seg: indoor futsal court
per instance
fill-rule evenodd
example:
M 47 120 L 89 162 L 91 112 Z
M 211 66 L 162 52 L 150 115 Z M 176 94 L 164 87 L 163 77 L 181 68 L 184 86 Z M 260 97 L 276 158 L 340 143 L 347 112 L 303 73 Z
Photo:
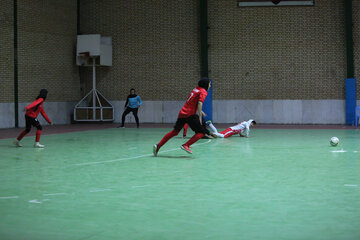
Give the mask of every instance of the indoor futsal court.
M 134 128 L 119 129 L 110 127 L 105 129 L 52 134 L 43 136 L 48 146 L 41 150 L 32 148 L 33 137 L 25 138 L 22 149 L 11 147 L 8 139 L 0 139 L 1 152 L 1 211 L 2 215 L 1 234 L 4 239 L 26 239 L 31 236 L 35 239 L 187 239 L 190 235 L 192 239 L 314 239 L 354 239 L 359 234 L 358 225 L 360 203 L 359 198 L 359 180 L 360 131 L 351 129 L 269 129 L 261 127 L 252 131 L 253 138 L 236 137 L 221 139 L 202 139 L 192 147 L 197 154 L 189 155 L 179 148 L 183 141 L 181 137 L 176 138 L 160 151 L 157 159 L 151 154 L 151 147 L 155 138 L 159 138 L 169 129 L 161 128 L 145 128 L 141 130 Z M 335 149 L 328 144 L 328 138 L 334 134 L 342 140 Z
M 0 12 L 0 240 L 360 240 L 360 233 L 360 0 L 61 0 L 1 0 Z

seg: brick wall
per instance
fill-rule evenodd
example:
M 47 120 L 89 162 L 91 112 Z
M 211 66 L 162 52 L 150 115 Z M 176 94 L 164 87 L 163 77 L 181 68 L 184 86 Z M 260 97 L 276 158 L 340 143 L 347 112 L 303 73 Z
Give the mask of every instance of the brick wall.
M 215 99 L 344 99 L 344 80 L 346 76 L 346 55 L 344 9 L 343 1 L 335 0 L 317 0 L 315 7 L 265 7 L 237 8 L 236 1 L 218 0 L 209 2 L 209 39 L 210 47 L 209 52 L 211 75 L 215 80 Z
M 344 80 L 346 76 L 346 58 L 344 4 L 338 0 L 317 0 L 315 7 L 237 8 L 236 1 L 222 0 L 209 0 L 209 65 L 210 75 L 214 80 L 214 99 L 344 99 Z M 197 1 L 150 1 L 100 1 L 82 1 L 81 10 L 81 30 L 83 34 L 96 33 L 112 36 L 114 49 L 114 67 L 102 68 L 98 71 L 99 89 L 109 98 L 113 100 L 122 99 L 128 94 L 128 90 L 133 86 L 145 100 L 182 100 L 198 78 L 200 69 L 199 46 L 199 6 Z M 358 4 L 354 2 L 354 13 Z
M 220 0 L 209 0 L 209 63 L 210 75 L 215 81 L 214 99 L 344 99 L 344 79 L 346 75 L 346 64 L 344 10 L 343 1 L 333 0 L 316 0 L 316 7 L 240 8 L 236 7 L 236 1 Z M 199 1 L 181 1 L 153 0 L 139 1 L 113 0 L 103 1 L 87 0 L 81 2 L 81 32 L 85 34 L 96 33 L 113 37 L 113 66 L 98 68 L 98 87 L 105 96 L 112 100 L 123 100 L 133 86 L 144 100 L 183 100 L 199 78 L 200 67 L 199 40 Z M 36 1 L 27 0 L 19 2 L 18 18 L 19 34 L 19 102 L 31 101 L 37 94 L 40 88 L 49 88 L 49 101 L 74 101 L 80 98 L 80 87 L 78 70 L 74 63 L 74 53 L 76 41 L 76 1 L 69 0 L 63 1 L 52 0 L 46 1 Z M 13 102 L 13 1 L 3 0 L 0 10 L 0 51 L 0 77 L 1 81 L 0 102 Z M 360 1 L 353 1 L 355 72 L 358 82 L 358 99 L 360 99 L 360 27 Z M 87 82 L 91 81 L 90 69 L 85 69 L 82 81 Z
M 357 99 L 360 99 L 360 1 L 357 0 L 353 1 L 355 0 L 352 1 L 353 5 L 353 23 L 354 23 L 353 27 L 353 31 L 354 51 L 354 60 L 355 72 L 355 76 L 357 80 Z
M 2 0 L 0 10 L 0 72 L 0 102 L 11 102 L 15 99 L 13 95 L 14 89 L 13 74 L 14 70 L 13 59 L 13 0 Z
M 18 9 L 18 15 L 19 79 L 19 102 L 31 101 L 37 96 L 40 88 L 47 88 L 49 92 L 47 101 L 70 101 L 79 100 L 80 96 L 80 85 L 78 69 L 75 64 L 75 53 L 77 18 L 77 5 L 76 1 L 70 0 L 59 1 L 55 0 L 41 1 L 24 0 L 19 2 Z
M 196 84 L 200 77 L 199 30 L 199 1 L 178 0 L 180 1 L 156 0 L 135 1 L 123 0 L 111 0 L 105 1 L 93 0 L 81 1 L 81 31 L 84 35 L 97 33 L 103 36 L 111 36 L 113 40 L 113 67 L 99 67 L 97 76 L 99 89 L 109 100 L 124 100 L 129 93 L 130 88 L 135 88 L 143 100 L 182 100 L 188 96 L 189 92 Z M 88 68 L 88 72 L 86 81 L 91 81 Z

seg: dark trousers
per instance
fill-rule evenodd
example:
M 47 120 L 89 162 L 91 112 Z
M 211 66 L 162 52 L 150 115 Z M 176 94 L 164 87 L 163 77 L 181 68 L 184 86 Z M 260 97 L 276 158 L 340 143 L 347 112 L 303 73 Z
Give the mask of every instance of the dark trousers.
M 206 122 L 203 116 L 202 121 L 202 126 L 204 130 L 204 132 L 202 133 L 209 135 L 210 135 L 210 132 L 207 128 Z M 187 122 L 183 127 L 183 136 L 185 137 L 187 135 L 187 131 L 188 127 Z
M 206 133 L 206 128 L 204 128 L 200 122 L 199 117 L 198 115 L 193 115 L 186 118 L 178 118 L 176 123 L 175 124 L 174 128 L 176 131 L 180 131 L 184 126 L 187 123 L 190 127 L 195 133 Z
M 131 112 L 132 112 L 135 118 L 137 126 L 139 127 L 139 119 L 137 114 L 138 112 L 138 108 L 133 108 L 127 107 L 122 115 L 122 125 L 120 126 L 124 126 L 125 118 L 125 116 Z
M 33 126 L 37 128 L 38 130 L 42 130 L 42 127 L 39 121 L 35 118 L 30 117 L 26 115 L 25 114 L 26 126 L 26 131 L 29 132 L 30 132 L 31 128 L 31 126 Z
M 166 142 L 172 138 L 172 137 L 177 136 L 180 131 L 184 126 L 187 123 L 190 127 L 196 134 L 188 141 L 183 145 L 190 147 L 188 146 L 190 146 L 204 136 L 205 130 L 201 124 L 198 115 L 193 115 L 186 118 L 178 118 L 172 131 L 166 134 L 158 144 L 157 148 L 160 149 Z
M 36 142 L 40 142 L 39 141 L 42 129 L 42 127 L 38 120 L 35 118 L 30 117 L 26 115 L 25 114 L 26 126 L 25 130 L 21 132 L 17 139 L 19 141 L 27 134 L 31 131 L 31 127 L 33 126 L 37 128 L 36 137 Z

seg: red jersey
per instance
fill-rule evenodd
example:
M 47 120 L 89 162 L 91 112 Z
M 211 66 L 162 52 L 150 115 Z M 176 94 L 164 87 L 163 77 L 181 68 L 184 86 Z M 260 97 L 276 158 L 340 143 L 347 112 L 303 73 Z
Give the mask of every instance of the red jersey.
M 207 92 L 204 88 L 199 87 L 195 87 L 191 92 L 186 102 L 182 108 L 179 113 L 178 118 L 186 118 L 190 116 L 195 115 L 197 110 L 199 100 L 200 102 L 204 102 L 206 97 L 208 93 Z
M 43 98 L 39 98 L 26 107 L 25 106 L 26 111 L 25 115 L 26 115 L 33 118 L 37 118 L 40 112 L 44 118 L 45 118 L 47 122 L 51 124 L 51 120 L 48 117 L 44 110 L 43 105 L 44 100 Z

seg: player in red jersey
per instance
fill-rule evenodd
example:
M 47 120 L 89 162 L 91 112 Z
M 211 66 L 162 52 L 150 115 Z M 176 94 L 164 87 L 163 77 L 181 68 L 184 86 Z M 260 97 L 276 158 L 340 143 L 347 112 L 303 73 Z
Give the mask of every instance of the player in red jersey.
M 15 145 L 19 147 L 23 147 L 22 146 L 20 142 L 23 137 L 28 133 L 29 133 L 31 129 L 31 125 L 37 128 L 36 134 L 36 138 L 35 142 L 34 147 L 39 148 L 43 148 L 44 146 L 39 143 L 42 127 L 40 123 L 37 119 L 37 115 L 38 116 L 40 112 L 42 115 L 46 120 L 49 124 L 52 124 L 51 120 L 48 117 L 45 112 L 43 107 L 43 103 L 45 100 L 47 96 L 47 90 L 45 89 L 41 89 L 40 93 L 34 102 L 27 106 L 24 110 L 26 111 L 25 115 L 26 125 L 26 129 L 20 133 L 20 134 L 14 142 Z
M 191 145 L 203 137 L 205 133 L 205 130 L 201 124 L 202 120 L 202 106 L 205 99 L 207 95 L 207 91 L 211 86 L 211 81 L 207 78 L 203 78 L 198 82 L 198 86 L 192 90 L 186 102 L 180 111 L 175 125 L 173 130 L 165 135 L 159 143 L 153 146 L 153 150 L 154 156 L 157 156 L 159 149 L 170 139 L 178 134 L 187 122 L 190 127 L 195 133 L 195 134 L 191 139 L 181 146 L 181 149 L 185 150 L 188 153 L 192 154 L 190 147 Z

